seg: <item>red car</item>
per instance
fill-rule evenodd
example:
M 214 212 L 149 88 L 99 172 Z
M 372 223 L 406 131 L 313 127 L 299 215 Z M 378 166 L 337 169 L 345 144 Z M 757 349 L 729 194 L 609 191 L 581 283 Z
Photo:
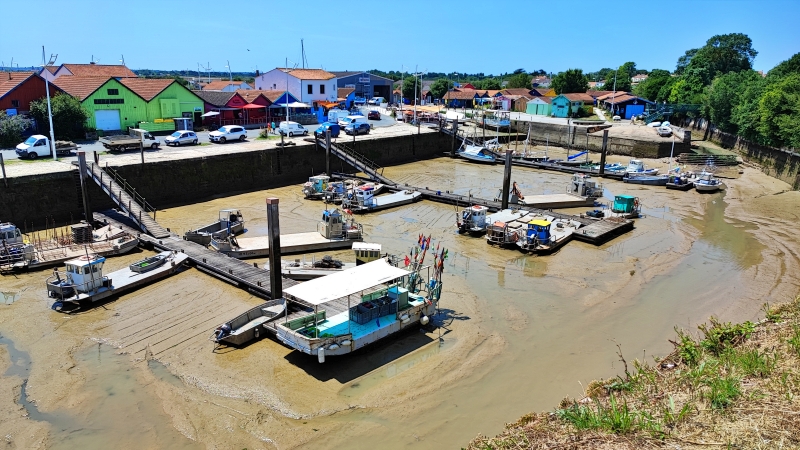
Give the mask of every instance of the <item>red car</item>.
M 379 111 L 375 110 L 370 110 L 372 111 L 369 111 L 367 116 L 368 120 L 379 120 L 381 119 L 381 115 Z

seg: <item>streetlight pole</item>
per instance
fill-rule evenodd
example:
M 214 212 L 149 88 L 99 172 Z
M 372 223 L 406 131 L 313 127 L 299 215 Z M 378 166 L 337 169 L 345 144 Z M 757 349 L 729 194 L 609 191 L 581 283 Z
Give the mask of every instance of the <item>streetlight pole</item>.
M 53 124 L 51 102 L 49 91 L 49 78 L 46 74 L 45 76 L 46 94 L 48 111 L 48 115 L 50 134 L 50 141 L 51 153 L 54 161 L 58 161 L 55 144 Z M 55 61 L 56 56 L 52 56 L 49 62 L 45 64 L 45 49 L 42 45 L 43 51 L 42 55 L 43 61 L 43 70 L 48 70 L 47 67 L 52 66 Z

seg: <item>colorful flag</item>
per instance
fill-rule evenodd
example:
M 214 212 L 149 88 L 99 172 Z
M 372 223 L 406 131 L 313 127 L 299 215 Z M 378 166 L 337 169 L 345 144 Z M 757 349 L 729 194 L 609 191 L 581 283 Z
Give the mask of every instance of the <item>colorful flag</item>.
M 410 259 L 407 255 L 405 258 L 404 264 L 405 262 L 405 266 L 409 266 L 410 264 Z

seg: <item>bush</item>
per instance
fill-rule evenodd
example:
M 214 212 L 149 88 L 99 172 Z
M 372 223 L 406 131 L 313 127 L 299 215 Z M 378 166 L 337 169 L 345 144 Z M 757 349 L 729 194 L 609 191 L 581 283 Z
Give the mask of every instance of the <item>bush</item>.
M 51 106 L 53 118 L 53 124 L 56 140 L 63 140 L 80 139 L 84 138 L 86 129 L 86 122 L 89 117 L 89 113 L 78 100 L 71 96 L 64 94 L 59 94 L 51 98 Z M 30 103 L 30 114 L 36 120 L 39 131 L 43 134 L 49 133 L 49 125 L 47 103 L 47 99 L 40 99 Z
M 31 126 L 32 121 L 18 115 L 8 116 L 5 111 L 0 111 L 0 147 L 5 148 L 13 147 L 22 141 L 22 133 Z

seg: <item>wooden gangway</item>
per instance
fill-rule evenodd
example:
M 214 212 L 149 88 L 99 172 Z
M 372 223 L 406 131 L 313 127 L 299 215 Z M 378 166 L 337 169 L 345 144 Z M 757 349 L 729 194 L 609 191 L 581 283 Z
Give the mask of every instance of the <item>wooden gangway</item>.
M 374 181 L 387 185 L 394 184 L 391 180 L 383 176 L 383 168 L 379 165 L 353 149 L 350 149 L 346 144 L 330 142 L 330 153 L 336 156 L 361 172 L 367 175 Z M 324 150 L 327 146 L 325 140 L 318 141 Z
M 137 193 L 131 186 L 114 171 L 108 172 L 96 163 L 87 162 L 87 173 L 95 182 L 137 225 L 143 231 L 156 238 L 168 238 L 171 233 L 156 222 L 155 218 L 150 216 L 150 211 L 155 211 L 141 195 Z

